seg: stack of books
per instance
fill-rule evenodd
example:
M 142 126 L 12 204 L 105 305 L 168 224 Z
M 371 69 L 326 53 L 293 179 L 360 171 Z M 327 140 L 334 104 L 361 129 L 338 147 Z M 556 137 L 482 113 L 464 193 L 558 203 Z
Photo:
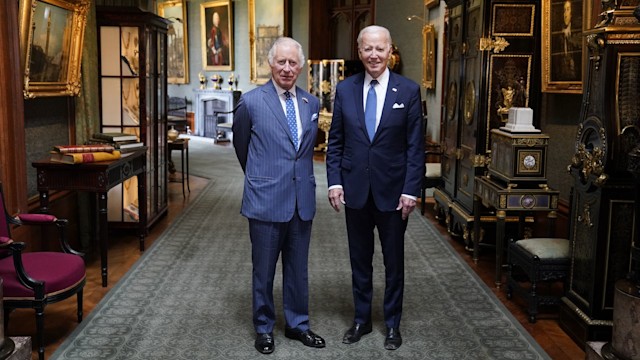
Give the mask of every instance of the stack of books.
M 144 146 L 144 144 L 138 140 L 137 136 L 133 134 L 119 133 L 95 133 L 91 139 L 86 143 L 89 145 L 106 145 L 111 146 L 122 153 L 126 153 L 135 151 Z
M 88 163 L 113 160 L 121 158 L 121 152 L 113 148 L 115 147 L 108 145 L 60 145 L 52 147 L 53 149 L 50 153 L 50 160 L 53 162 L 57 162 L 71 164 Z

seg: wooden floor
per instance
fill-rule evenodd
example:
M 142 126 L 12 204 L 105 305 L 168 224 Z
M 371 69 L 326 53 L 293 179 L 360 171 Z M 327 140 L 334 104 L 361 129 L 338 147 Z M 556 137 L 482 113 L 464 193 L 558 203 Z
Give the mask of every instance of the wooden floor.
M 474 264 L 469 253 L 465 250 L 463 244 L 448 235 L 445 228 L 439 224 L 433 215 L 431 203 L 428 201 L 425 217 L 438 226 L 444 236 L 462 256 L 528 331 L 531 335 L 552 358 L 558 360 L 573 360 L 586 358 L 584 352 L 569 338 L 559 326 L 554 313 L 543 313 L 535 324 L 529 324 L 523 305 L 517 301 L 508 301 L 503 290 L 494 288 L 494 264 L 488 252 L 480 258 L 479 264 Z M 99 258 L 95 255 L 87 258 L 87 281 L 84 292 L 84 311 L 85 317 L 93 310 L 98 303 L 139 258 L 138 239 L 134 234 L 111 235 L 108 259 L 109 263 L 109 286 L 105 288 L 101 287 L 100 264 Z M 46 356 L 48 357 L 77 326 L 75 315 L 75 297 L 59 303 L 47 306 L 45 310 L 45 326 Z M 208 183 L 207 179 L 190 176 L 190 192 L 183 199 L 181 183 L 169 183 L 169 214 L 153 227 L 145 242 L 147 249 L 165 229 L 169 227 L 181 212 L 204 188 Z M 16 310 L 11 314 L 8 328 L 4 334 L 8 336 L 35 336 L 34 310 Z M 33 359 L 37 359 L 37 351 L 33 350 L 32 355 Z

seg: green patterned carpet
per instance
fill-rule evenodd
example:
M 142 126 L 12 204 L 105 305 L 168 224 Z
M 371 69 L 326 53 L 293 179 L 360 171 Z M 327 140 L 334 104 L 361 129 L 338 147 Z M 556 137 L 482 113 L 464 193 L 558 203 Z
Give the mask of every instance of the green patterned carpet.
M 403 319 L 401 325 L 404 343 L 398 351 L 383 350 L 384 324 L 382 319 L 383 268 L 380 247 L 375 250 L 374 331 L 354 345 L 343 345 L 341 339 L 352 320 L 351 280 L 343 213 L 334 213 L 326 199 L 326 179 L 323 163 L 316 166 L 318 210 L 314 223 L 310 257 L 310 313 L 312 329 L 327 340 L 327 348 L 311 349 L 285 337 L 281 310 L 275 331 L 276 351 L 269 357 L 258 353 L 253 346 L 254 336 L 251 319 L 251 264 L 247 222 L 239 213 L 243 177 L 232 148 L 213 145 L 208 139 L 193 138 L 190 148 L 190 173 L 213 179 L 199 197 L 149 249 L 53 355 L 53 359 L 118 359 L 125 360 L 170 359 L 386 359 L 549 359 L 545 353 L 425 219 L 415 213 L 410 219 L 406 237 L 406 283 Z M 281 273 L 279 268 L 274 292 L 277 308 L 281 309 Z

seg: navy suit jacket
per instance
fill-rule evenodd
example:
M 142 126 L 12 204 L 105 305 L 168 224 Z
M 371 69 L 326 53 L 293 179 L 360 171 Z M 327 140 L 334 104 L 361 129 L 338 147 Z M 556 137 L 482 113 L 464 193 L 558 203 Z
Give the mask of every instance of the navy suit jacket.
M 319 101 L 316 97 L 297 87 L 295 89 L 302 129 L 299 150 L 296 151 L 285 114 L 273 83 L 270 81 L 264 85 L 242 95 L 233 119 L 233 142 L 236 154 L 245 174 L 244 191 L 241 212 L 247 218 L 270 222 L 286 222 L 291 220 L 297 207 L 300 218 L 306 221 L 313 219 L 316 209 L 316 183 L 313 170 L 313 150 L 316 140 L 319 111 Z
M 413 81 L 391 72 L 383 109 L 378 128 L 372 141 L 369 140 L 365 123 L 363 101 L 364 72 L 349 77 L 337 85 L 332 122 L 329 137 L 326 162 L 327 169 L 328 185 L 342 185 L 346 204 L 350 208 L 361 209 L 366 203 L 370 191 L 377 207 L 379 211 L 392 211 L 397 208 L 399 199 L 402 194 L 419 196 L 424 172 L 424 147 L 420 87 Z

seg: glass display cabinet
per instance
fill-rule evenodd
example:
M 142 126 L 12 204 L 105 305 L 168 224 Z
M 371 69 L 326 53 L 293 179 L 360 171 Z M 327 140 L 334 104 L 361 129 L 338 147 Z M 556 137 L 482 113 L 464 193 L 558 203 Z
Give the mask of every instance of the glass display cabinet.
M 152 13 L 143 11 L 134 7 L 97 7 L 99 61 L 100 131 L 133 134 L 147 147 L 146 168 L 147 226 L 152 226 L 157 219 L 167 211 L 168 194 L 167 159 L 167 32 L 169 21 Z M 138 220 L 138 209 L 141 199 L 137 198 L 137 179 L 133 178 L 112 189 L 108 195 L 108 220 L 113 223 L 134 227 Z

